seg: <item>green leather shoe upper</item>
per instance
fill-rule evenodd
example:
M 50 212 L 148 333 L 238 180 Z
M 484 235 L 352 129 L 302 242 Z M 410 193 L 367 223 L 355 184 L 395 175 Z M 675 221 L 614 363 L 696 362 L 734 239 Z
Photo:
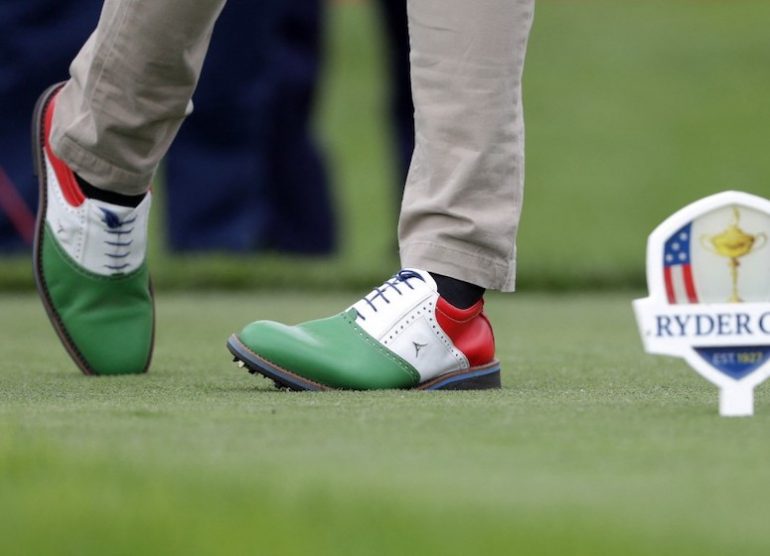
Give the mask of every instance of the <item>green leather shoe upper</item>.
M 288 326 L 269 321 L 259 321 L 248 325 L 237 335 L 241 342 L 255 353 L 277 366 L 313 381 L 336 388 L 347 389 L 388 389 L 413 387 L 419 383 L 419 374 L 416 369 L 372 338 L 355 323 L 355 311 L 351 310 L 329 318 L 307 322 L 296 326 Z
M 50 229 L 46 226 L 42 248 L 42 270 L 51 304 L 68 335 L 93 374 L 132 374 L 146 371 L 151 357 L 154 328 L 154 308 L 146 262 L 129 275 L 101 276 L 89 272 L 78 265 L 66 254 L 56 242 Z

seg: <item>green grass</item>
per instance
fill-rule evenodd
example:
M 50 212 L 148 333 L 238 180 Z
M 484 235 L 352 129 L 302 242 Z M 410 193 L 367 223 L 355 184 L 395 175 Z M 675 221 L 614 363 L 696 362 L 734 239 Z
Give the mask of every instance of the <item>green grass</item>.
M 770 85 L 770 72 L 761 60 L 770 47 L 766 24 L 770 19 L 770 3 L 759 0 L 724 2 L 590 0 L 578 2 L 540 2 L 531 39 L 525 77 L 525 102 L 528 138 L 527 186 L 520 241 L 522 282 L 565 284 L 641 284 L 646 235 L 673 211 L 699 198 L 725 189 L 740 189 L 766 197 L 770 196 L 770 159 L 762 153 L 770 138 L 770 105 L 762 100 Z
M 268 383 L 230 365 L 223 341 L 233 329 L 257 317 L 296 322 L 341 309 L 355 297 L 332 290 L 372 287 L 395 268 L 393 179 L 384 127 L 384 91 L 376 15 L 369 4 L 343 4 L 329 8 L 329 60 L 317 124 L 332 161 L 341 221 L 342 252 L 332 259 L 298 260 L 277 255 L 169 257 L 162 247 L 162 221 L 156 218 L 152 261 L 160 294 L 158 342 L 153 370 L 148 376 L 99 379 L 80 377 L 68 360 L 31 294 L 0 294 L 0 554 L 340 554 L 705 555 L 731 553 L 766 555 L 770 550 L 768 483 L 770 401 L 766 388 L 759 388 L 755 418 L 732 420 L 717 417 L 717 392 L 680 361 L 643 355 L 626 293 L 490 296 L 506 388 L 492 393 L 370 393 L 296 394 L 273 391 Z M 768 67 L 770 4 L 760 0 L 725 2 L 585 0 L 577 3 L 539 0 L 524 82 L 528 137 L 527 192 L 520 241 L 520 289 L 642 287 L 645 237 L 660 220 L 691 200 L 730 187 L 768 196 L 770 116 Z M 24 290 L 32 285 L 28 260 L 0 260 L 0 288 Z M 260 293 L 167 293 L 171 288 L 263 288 Z
M 766 521 L 770 504 L 763 485 L 770 481 L 768 432 L 770 405 L 765 387 L 759 390 L 754 419 L 719 419 L 716 390 L 676 360 L 643 355 L 629 304 L 632 294 L 491 296 L 488 306 L 496 328 L 505 388 L 485 393 L 422 393 L 400 392 L 303 394 L 274 391 L 269 382 L 249 376 L 231 365 L 223 343 L 231 330 L 256 317 L 294 322 L 334 312 L 351 301 L 350 295 L 294 293 L 279 294 L 169 294 L 160 296 L 158 342 L 152 373 L 146 376 L 99 379 L 80 377 L 59 346 L 36 299 L 27 295 L 0 295 L 0 554 L 582 554 L 768 554 L 770 544 Z
M 770 160 L 765 151 L 770 141 L 770 72 L 768 68 L 770 4 L 764 0 L 694 2 L 687 0 L 584 0 L 577 2 L 538 0 L 525 73 L 525 102 L 527 126 L 527 183 L 520 239 L 519 283 L 523 289 L 642 287 L 646 235 L 665 217 L 693 200 L 721 190 L 735 188 L 770 197 Z M 370 3 L 331 4 L 328 15 L 328 53 L 316 126 L 329 155 L 340 219 L 341 252 L 333 259 L 301 260 L 275 255 L 170 258 L 163 248 L 161 210 L 156 210 L 153 261 L 157 284 L 162 288 L 241 287 L 309 287 L 324 289 L 376 284 L 397 266 L 395 252 L 396 186 L 390 154 L 385 106 L 386 92 L 378 15 Z M 32 282 L 27 260 L 0 261 L 0 288 L 30 289 Z

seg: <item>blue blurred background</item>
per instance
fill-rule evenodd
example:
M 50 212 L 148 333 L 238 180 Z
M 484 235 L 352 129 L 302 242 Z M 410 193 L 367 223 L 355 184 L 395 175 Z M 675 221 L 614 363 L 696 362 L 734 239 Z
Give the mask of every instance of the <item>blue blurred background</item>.
M 178 135 L 165 163 L 166 227 L 168 246 L 174 252 L 226 251 L 241 252 L 264 250 L 313 255 L 334 253 L 337 242 L 336 219 L 324 154 L 315 139 L 312 124 L 324 59 L 326 3 L 321 0 L 268 0 L 259 2 L 230 1 L 219 19 L 195 98 L 196 109 Z M 32 163 L 26 134 L 35 97 L 51 83 L 66 78 L 68 65 L 98 21 L 101 0 L 14 0 L 0 4 L 0 106 L 3 123 L 0 162 L 4 174 L 0 194 L 0 252 L 28 251 L 32 231 L 30 219 L 37 202 L 37 186 L 30 173 Z M 391 112 L 400 187 L 413 149 L 413 129 L 408 60 L 408 38 L 405 2 L 378 2 L 386 46 Z
M 377 282 L 397 266 L 395 226 L 402 184 L 412 144 L 404 2 L 303 0 L 254 2 L 231 0 L 219 21 L 196 100 L 196 112 L 183 127 L 157 181 L 151 259 L 160 288 L 197 287 L 357 287 Z M 699 197 L 730 188 L 770 196 L 770 161 L 765 152 L 770 133 L 770 70 L 768 66 L 770 3 L 758 0 L 727 2 L 585 0 L 580 2 L 538 1 L 525 74 L 525 101 L 527 125 L 527 189 L 519 243 L 521 287 L 547 289 L 642 288 L 645 237 L 665 216 Z M 36 192 L 29 168 L 28 119 L 37 94 L 50 83 L 65 78 L 67 64 L 95 24 L 100 4 L 97 0 L 7 0 L 0 4 L 0 247 L 0 289 L 33 287 L 26 252 Z

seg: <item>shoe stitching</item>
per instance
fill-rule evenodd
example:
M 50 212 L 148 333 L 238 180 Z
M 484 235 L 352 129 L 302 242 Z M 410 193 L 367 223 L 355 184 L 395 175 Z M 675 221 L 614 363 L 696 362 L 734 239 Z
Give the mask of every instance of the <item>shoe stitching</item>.
M 415 311 L 411 314 L 396 328 L 392 329 L 387 339 L 383 340 L 383 344 L 388 345 L 392 344 L 393 340 L 397 339 L 401 334 L 405 330 L 424 312 L 430 326 L 434 334 L 441 342 L 454 358 L 461 368 L 467 368 L 469 364 L 466 357 L 456 348 L 448 337 L 440 329 L 436 320 L 432 315 L 432 309 L 438 310 L 434 299 L 428 299 Z
M 426 309 L 427 317 L 435 335 L 448 349 L 457 362 L 463 368 L 467 368 L 469 364 L 466 357 L 460 352 L 442 329 L 441 329 L 432 313 L 436 311 L 436 305 L 435 300 L 432 300 L 430 304 Z
M 47 154 L 43 151 L 46 173 L 46 184 L 49 194 L 53 193 L 59 206 L 72 215 L 77 221 L 79 229 L 71 234 L 73 251 L 76 256 L 75 263 L 84 258 L 85 233 L 88 217 L 88 204 L 86 203 L 76 208 L 69 205 L 64 198 L 54 172 L 51 180 L 50 161 Z M 134 227 L 123 229 L 127 225 L 134 224 L 139 217 L 135 214 L 125 220 L 118 220 L 118 227 L 110 226 L 106 216 L 101 220 L 107 227 L 103 231 L 111 236 L 114 236 L 116 241 L 103 241 L 107 245 L 114 248 L 114 253 L 104 253 L 104 255 L 112 259 L 125 259 L 130 253 L 130 247 L 133 243 L 133 238 L 125 242 L 123 237 L 134 232 Z M 131 263 L 107 264 L 101 265 L 116 274 L 130 267 Z M 60 241 L 51 229 L 52 238 L 56 239 L 55 244 Z M 125 248 L 128 252 L 124 254 L 120 253 L 120 248 Z M 46 210 L 45 221 L 52 225 L 48 220 L 48 210 Z M 104 208 L 98 207 L 104 212 Z
M 59 245 L 55 237 L 52 237 L 52 244 L 57 251 L 62 257 L 64 261 L 72 270 L 85 277 L 101 281 L 113 282 L 132 278 L 141 272 L 145 270 L 145 261 L 135 270 L 129 273 L 106 276 L 93 273 L 82 267 Z M 45 224 L 48 233 L 52 234 L 48 223 Z
M 351 320 L 347 313 L 342 313 L 344 321 L 350 325 L 354 332 L 360 336 L 363 340 L 373 347 L 383 355 L 395 363 L 410 378 L 416 380 L 419 384 L 420 377 L 419 373 L 411 368 L 412 367 L 395 354 L 369 335 Z
M 85 211 L 80 208 L 72 207 L 64 198 L 56 176 L 51 167 L 47 154 L 43 152 L 46 174 L 46 186 L 48 190 L 49 202 L 50 203 L 51 192 L 55 195 L 57 204 L 76 218 L 80 227 L 79 233 L 72 234 L 74 242 L 74 251 L 77 255 L 78 259 L 82 258 L 84 243 L 84 235 L 82 231 L 85 227 Z M 48 222 L 48 210 L 46 210 L 45 221 Z M 50 179 L 52 173 L 54 180 Z M 52 234 L 55 239 L 56 235 Z

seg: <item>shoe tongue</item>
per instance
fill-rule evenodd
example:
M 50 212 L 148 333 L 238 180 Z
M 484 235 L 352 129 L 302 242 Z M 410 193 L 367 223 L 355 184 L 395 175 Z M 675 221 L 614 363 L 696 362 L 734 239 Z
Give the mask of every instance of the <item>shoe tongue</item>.
M 431 290 L 437 291 L 437 285 L 435 281 L 429 272 L 423 270 L 412 268 L 403 268 L 400 272 L 404 272 L 416 274 L 420 277 Z
M 94 206 L 96 206 L 99 219 L 110 229 L 116 229 L 131 221 L 135 209 L 106 203 L 100 203 Z
M 105 221 L 108 225 L 112 222 L 118 222 L 129 219 L 138 214 L 144 214 L 149 210 L 149 206 L 151 202 L 151 195 L 148 191 L 137 207 L 121 205 L 99 200 L 88 198 L 92 202 L 98 213 Z

